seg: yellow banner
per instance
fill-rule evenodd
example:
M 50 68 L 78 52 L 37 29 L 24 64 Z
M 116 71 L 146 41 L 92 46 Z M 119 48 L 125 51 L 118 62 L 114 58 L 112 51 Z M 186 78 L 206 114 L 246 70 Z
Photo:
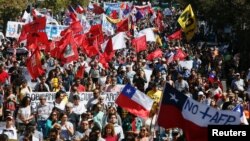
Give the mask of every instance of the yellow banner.
M 178 22 L 182 28 L 186 36 L 187 41 L 190 41 L 194 35 L 196 30 L 197 25 L 195 16 L 192 9 L 191 5 L 189 4 L 182 13 L 179 17 L 178 20 Z
M 115 24 L 116 24 L 122 20 L 120 19 L 114 19 L 107 16 L 107 19 L 110 23 Z

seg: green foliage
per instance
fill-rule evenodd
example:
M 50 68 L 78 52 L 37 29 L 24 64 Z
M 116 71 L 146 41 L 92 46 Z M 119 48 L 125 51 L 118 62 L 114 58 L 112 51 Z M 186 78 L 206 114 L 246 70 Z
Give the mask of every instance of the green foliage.
M 8 21 L 15 21 L 21 14 L 24 9 L 25 9 L 28 2 L 27 0 L 0 0 L 0 24 L 4 26 L 4 31 L 6 27 Z
M 52 9 L 53 13 L 57 14 L 58 13 L 65 10 L 68 6 L 68 5 L 72 5 L 74 7 L 78 4 L 82 5 L 84 7 L 85 5 L 86 7 L 89 1 L 87 0 L 46 0 L 42 3 L 41 3 L 40 7 L 46 7 L 44 8 Z

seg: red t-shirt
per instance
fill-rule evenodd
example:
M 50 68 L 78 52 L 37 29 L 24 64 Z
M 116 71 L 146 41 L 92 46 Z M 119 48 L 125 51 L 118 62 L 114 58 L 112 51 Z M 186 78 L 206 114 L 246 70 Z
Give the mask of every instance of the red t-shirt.
M 118 137 L 116 135 L 114 136 L 108 136 L 104 139 L 107 141 L 118 141 Z
M 85 92 L 85 87 L 84 86 L 80 84 L 77 88 L 78 92 Z
M 6 72 L 4 71 L 0 73 L 0 83 L 3 83 L 1 84 L 5 83 L 9 76 L 10 75 Z

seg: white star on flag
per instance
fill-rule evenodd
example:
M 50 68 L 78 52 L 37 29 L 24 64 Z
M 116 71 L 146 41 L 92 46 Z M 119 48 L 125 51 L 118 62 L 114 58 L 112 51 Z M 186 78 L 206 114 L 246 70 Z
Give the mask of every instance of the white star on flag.
M 126 90 L 127 94 L 130 94 L 131 90 L 129 89 Z
M 170 100 L 174 100 L 177 104 L 178 100 L 175 95 L 176 94 L 172 94 L 170 93 L 171 97 Z

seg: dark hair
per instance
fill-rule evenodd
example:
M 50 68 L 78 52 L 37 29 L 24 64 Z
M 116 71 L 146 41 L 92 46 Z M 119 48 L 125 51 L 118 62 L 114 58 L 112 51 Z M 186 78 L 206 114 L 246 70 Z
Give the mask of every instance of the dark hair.
M 27 105 L 25 105 L 28 99 L 32 99 L 28 96 L 25 96 L 22 100 L 20 104 L 22 106 L 20 107 L 25 107 Z
M 55 98 L 55 99 L 59 98 L 61 94 L 64 94 L 65 92 L 61 90 L 60 90 L 56 93 Z
M 56 133 L 57 136 L 59 134 L 59 130 L 55 128 L 52 128 L 50 131 L 50 135 L 52 133 Z
M 5 134 L 0 134 L 0 141 L 8 141 L 8 136 Z

